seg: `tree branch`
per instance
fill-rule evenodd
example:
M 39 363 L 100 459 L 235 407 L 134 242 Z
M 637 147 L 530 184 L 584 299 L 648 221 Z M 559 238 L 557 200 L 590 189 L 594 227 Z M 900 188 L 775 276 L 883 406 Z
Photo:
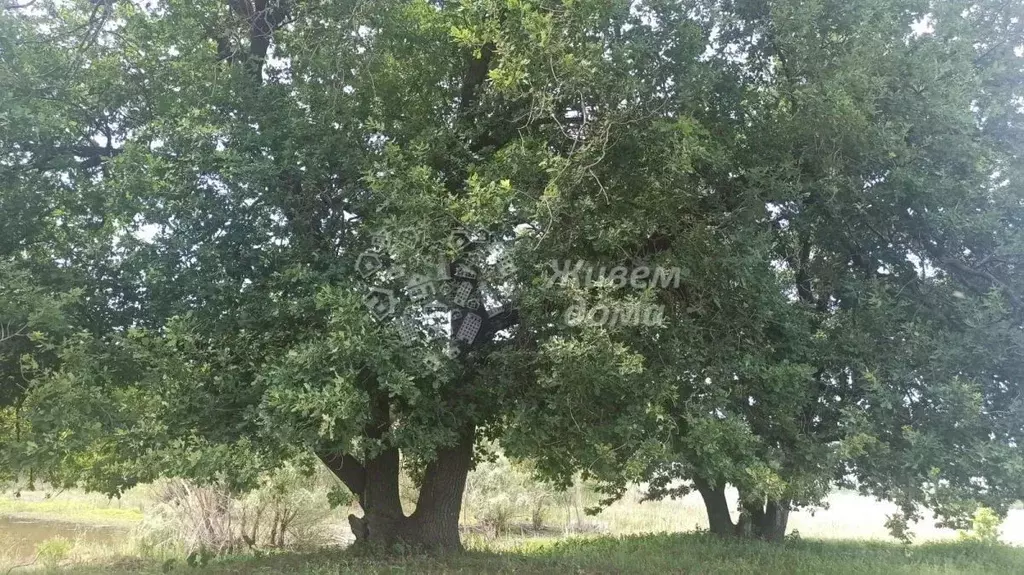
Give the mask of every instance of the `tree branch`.
M 973 268 L 954 258 L 946 257 L 936 257 L 938 262 L 952 269 L 959 274 L 981 278 L 987 280 L 991 285 L 999 288 L 1006 296 L 1014 307 L 1019 310 L 1024 310 L 1024 300 L 1021 299 L 1008 284 L 998 278 L 988 271 L 979 269 Z
M 352 493 L 361 498 L 366 486 L 366 469 L 357 459 L 349 454 L 330 453 L 325 451 L 317 451 L 316 454 L 328 469 L 338 477 Z
M 28 2 L 21 4 L 13 4 L 3 5 L 3 9 L 14 10 L 22 9 L 30 7 L 35 4 L 38 0 L 29 0 Z
M 100 166 L 104 160 L 118 156 L 122 153 L 122 149 L 106 146 L 78 145 L 66 147 L 55 147 L 40 151 L 33 149 L 27 150 L 35 156 L 29 163 L 20 165 L 21 168 L 34 169 L 42 171 L 63 167 L 76 167 L 82 169 L 88 169 Z M 60 164 L 60 160 L 69 160 L 69 156 L 82 158 L 77 165 L 65 166 Z

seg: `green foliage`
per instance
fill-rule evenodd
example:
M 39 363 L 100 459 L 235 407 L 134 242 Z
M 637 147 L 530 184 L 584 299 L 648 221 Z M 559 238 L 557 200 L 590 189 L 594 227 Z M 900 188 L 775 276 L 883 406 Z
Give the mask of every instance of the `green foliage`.
M 263 484 L 268 472 L 310 452 L 364 464 L 397 452 L 421 482 L 441 450 L 471 439 L 494 440 L 562 488 L 578 477 L 599 481 L 608 502 L 631 481 L 649 481 L 652 497 L 682 494 L 696 478 L 715 489 L 736 485 L 747 511 L 816 504 L 836 482 L 897 503 L 904 519 L 928 505 L 949 525 L 962 526 L 979 503 L 1000 512 L 1024 496 L 1023 333 L 1021 109 L 1020 6 L 1003 2 L 843 0 L 707 3 L 650 1 L 519 2 L 507 0 L 280 2 L 246 12 L 247 2 L 170 2 L 156 10 L 125 2 L 99 6 L 40 1 L 39 7 L 0 13 L 0 325 L 0 470 L 37 470 L 55 483 L 115 493 L 163 474 L 243 491 Z M 627 287 L 609 281 L 548 283 L 552 265 L 579 261 L 592 268 L 670 269 L 679 282 Z M 564 320 L 571 306 L 632 308 L 642 304 L 665 310 L 658 325 L 576 325 Z M 472 267 L 472 306 L 456 303 L 456 280 L 441 279 L 436 301 L 422 301 L 406 288 L 415 276 L 458 265 Z M 384 319 L 367 310 L 365 295 L 392 289 L 394 313 Z M 481 338 L 459 343 L 457 326 L 470 311 L 481 312 Z M 379 259 L 379 270 L 358 267 L 367 252 Z M 474 241 L 457 246 L 460 229 Z
M 911 517 L 903 513 L 893 513 L 887 517 L 884 526 L 889 532 L 890 536 L 906 545 L 912 544 L 913 538 L 913 534 L 910 528 L 909 523 L 912 518 L 919 518 L 915 515 Z
M 50 572 L 56 572 L 60 566 L 69 556 L 74 546 L 74 542 L 64 537 L 54 537 L 36 545 L 37 560 Z
M 961 540 L 977 542 L 986 545 L 994 545 L 999 543 L 1000 533 L 1000 526 L 1002 522 L 1002 518 L 992 509 L 982 506 L 977 509 L 974 514 L 970 531 L 969 532 L 961 531 L 959 534 Z

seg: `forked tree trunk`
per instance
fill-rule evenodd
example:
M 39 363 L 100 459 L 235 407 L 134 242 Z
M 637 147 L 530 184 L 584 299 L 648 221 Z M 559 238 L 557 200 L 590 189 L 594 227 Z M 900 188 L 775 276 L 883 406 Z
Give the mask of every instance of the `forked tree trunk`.
M 473 433 L 465 433 L 456 445 L 439 450 L 434 460 L 426 466 L 416 510 L 407 517 L 402 510 L 399 489 L 400 463 L 398 449 L 387 450 L 363 465 L 350 455 L 336 456 L 321 455 L 321 459 L 359 498 L 364 516 L 349 515 L 349 522 L 357 542 L 387 547 L 399 543 L 432 551 L 456 551 L 462 548 L 459 530 L 459 518 L 466 481 L 472 462 Z
M 784 540 L 788 521 L 790 506 L 789 501 L 768 500 L 764 504 L 750 503 L 742 504 L 739 520 L 733 523 L 725 493 L 725 485 L 713 485 L 704 478 L 698 476 L 693 478 L 694 485 L 701 494 L 707 512 L 710 532 L 722 536 L 734 536 L 744 538 L 755 538 L 773 542 Z
M 401 504 L 399 482 L 400 470 L 399 449 L 392 448 L 381 453 L 373 459 L 366 462 L 362 491 L 352 491 L 358 495 L 363 512 L 362 519 L 350 515 L 349 520 L 357 541 L 371 541 L 389 545 L 397 541 L 402 529 L 405 519 Z
M 778 542 L 784 539 L 788 522 L 790 501 L 768 500 L 764 503 L 749 503 L 743 504 L 743 510 L 736 527 L 736 534 L 742 537 L 759 539 L 772 542 Z

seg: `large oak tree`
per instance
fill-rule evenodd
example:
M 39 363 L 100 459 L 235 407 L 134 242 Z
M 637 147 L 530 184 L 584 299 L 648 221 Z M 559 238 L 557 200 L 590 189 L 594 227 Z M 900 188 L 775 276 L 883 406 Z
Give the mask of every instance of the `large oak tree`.
M 314 453 L 356 494 L 365 513 L 349 520 L 358 539 L 456 549 L 462 490 L 480 438 L 499 438 L 511 453 L 537 459 L 541 472 L 567 481 L 577 471 L 608 480 L 611 494 L 632 479 L 688 480 L 705 496 L 715 532 L 736 531 L 722 494 L 729 483 L 744 494 L 740 531 L 777 539 L 791 507 L 817 502 L 832 483 L 856 477 L 865 490 L 906 504 L 932 503 L 955 517 L 978 499 L 999 507 L 1020 494 L 1020 452 L 1019 95 L 1021 30 L 1008 5 L 958 2 L 942 8 L 880 0 L 844 2 L 625 2 L 213 0 L 196 2 L 38 2 L 0 15 L 2 158 L 4 215 L 32 238 L 0 251 L 50 297 L 78 288 L 73 333 L 19 401 L 37 449 L 16 444 L 10 458 L 111 493 L 162 474 L 246 482 L 283 460 Z M 661 326 L 565 321 L 568 308 L 625 309 L 664 304 Z M 419 481 L 419 500 L 412 514 L 401 508 L 398 478 L 403 466 Z M 637 285 L 613 280 L 620 268 L 670 270 Z M 546 281 L 583 262 L 581 281 Z

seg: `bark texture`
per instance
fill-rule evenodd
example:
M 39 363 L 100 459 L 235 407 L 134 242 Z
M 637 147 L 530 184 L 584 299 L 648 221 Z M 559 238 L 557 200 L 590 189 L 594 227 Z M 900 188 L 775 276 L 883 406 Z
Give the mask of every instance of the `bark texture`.
M 732 521 L 728 504 L 725 493 L 724 485 L 713 487 L 706 479 L 695 477 L 694 482 L 703 499 L 708 517 L 710 533 L 722 536 L 734 535 L 736 527 Z
M 693 481 L 704 502 L 709 522 L 709 529 L 711 533 L 721 536 L 732 536 L 744 538 L 754 538 L 774 542 L 782 541 L 785 536 L 790 510 L 790 502 L 785 500 L 768 500 L 763 503 L 742 503 L 739 520 L 733 523 L 726 497 L 724 484 L 714 485 L 704 477 L 695 477 Z
M 784 539 L 788 522 L 790 505 L 788 501 L 768 500 L 764 503 L 748 503 L 743 505 L 743 510 L 736 526 L 736 534 L 742 537 L 759 539 L 772 542 L 778 542 Z
M 472 464 L 473 434 L 466 432 L 455 445 L 439 450 L 434 460 L 426 466 L 416 510 L 408 517 L 402 510 L 399 487 L 400 465 L 398 449 L 390 449 L 363 463 L 349 455 L 335 456 L 321 454 L 321 458 L 358 498 L 363 511 L 363 516 L 349 515 L 349 522 L 357 543 L 390 546 L 398 543 L 431 551 L 443 552 L 462 550 L 458 524 L 467 476 Z

